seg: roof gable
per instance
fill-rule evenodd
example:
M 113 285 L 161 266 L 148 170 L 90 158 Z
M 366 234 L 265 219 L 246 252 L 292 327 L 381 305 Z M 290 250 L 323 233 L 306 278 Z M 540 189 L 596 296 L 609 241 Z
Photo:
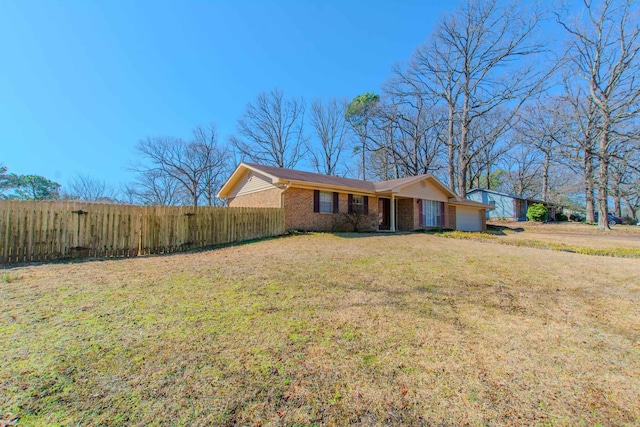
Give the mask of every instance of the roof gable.
M 240 184 L 244 175 L 247 170 L 259 173 L 270 179 L 273 185 L 291 185 L 324 188 L 342 189 L 350 191 L 378 194 L 383 193 L 399 193 L 402 189 L 422 181 L 426 180 L 448 197 L 456 197 L 455 193 L 431 174 L 427 174 L 377 182 L 373 182 L 327 175 L 284 168 L 241 162 L 218 193 L 217 197 L 226 198 L 232 194 L 235 187 Z
M 372 192 L 375 191 L 374 183 L 355 179 L 327 175 L 290 169 L 247 163 L 242 163 L 250 168 L 257 170 L 276 178 L 276 182 L 280 180 L 303 182 L 311 184 L 321 184 L 331 186 L 359 189 Z

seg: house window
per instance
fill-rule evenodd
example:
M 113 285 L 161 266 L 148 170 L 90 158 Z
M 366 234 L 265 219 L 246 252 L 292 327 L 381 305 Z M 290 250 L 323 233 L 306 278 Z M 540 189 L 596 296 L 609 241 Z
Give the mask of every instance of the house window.
M 319 208 L 319 212 L 324 213 L 329 213 L 333 212 L 333 208 L 332 204 L 333 198 L 333 194 L 329 192 L 323 192 L 321 191 L 319 195 L 320 199 Z
M 339 199 L 337 192 L 326 192 L 318 190 L 314 190 L 313 195 L 313 211 L 323 213 L 338 213 L 338 209 Z
M 348 214 L 357 214 L 368 215 L 368 196 L 359 195 L 353 194 L 348 194 Z
M 422 200 L 420 206 L 420 226 L 444 226 L 444 202 L 435 201 L 429 200 Z
M 353 195 L 352 202 L 352 213 L 363 213 L 364 207 L 364 196 L 360 195 Z

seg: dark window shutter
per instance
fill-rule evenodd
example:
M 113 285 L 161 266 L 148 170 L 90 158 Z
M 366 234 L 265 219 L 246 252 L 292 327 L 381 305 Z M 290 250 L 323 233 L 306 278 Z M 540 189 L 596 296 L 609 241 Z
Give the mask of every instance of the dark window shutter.
M 318 190 L 314 190 L 313 211 L 315 212 L 319 212 L 320 204 L 320 191 Z
M 441 222 L 439 225 L 444 227 L 446 222 L 445 221 L 445 203 L 443 202 L 440 203 L 441 207 Z
M 353 212 L 353 196 L 352 194 L 348 194 L 348 214 L 352 214 Z
M 368 215 L 369 214 L 368 207 L 368 196 L 364 196 L 363 199 L 363 213 L 364 215 Z
M 333 195 L 333 213 L 338 213 L 339 211 L 339 194 L 338 192 L 334 192 Z
M 421 199 L 418 200 L 419 210 L 419 225 L 420 227 L 424 226 L 423 215 L 423 203 Z

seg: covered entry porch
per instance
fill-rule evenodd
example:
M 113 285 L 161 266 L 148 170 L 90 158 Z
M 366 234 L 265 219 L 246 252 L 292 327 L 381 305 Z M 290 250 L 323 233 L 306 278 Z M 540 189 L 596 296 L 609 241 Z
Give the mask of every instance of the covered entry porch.
M 399 231 L 412 231 L 420 227 L 420 222 L 418 216 L 420 212 L 419 199 L 409 197 L 397 196 L 392 194 L 387 196 L 380 196 L 378 199 L 378 231 L 388 231 L 392 232 Z

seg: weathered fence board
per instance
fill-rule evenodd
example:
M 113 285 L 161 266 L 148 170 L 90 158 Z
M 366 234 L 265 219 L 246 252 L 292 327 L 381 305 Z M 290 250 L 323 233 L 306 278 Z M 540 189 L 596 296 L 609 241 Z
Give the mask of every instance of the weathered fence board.
M 69 258 L 104 257 L 125 257 L 176 252 L 251 239 L 280 235 L 284 233 L 284 210 L 275 208 L 241 208 L 150 206 L 137 206 L 74 202 L 0 201 L 0 264 L 44 261 Z

